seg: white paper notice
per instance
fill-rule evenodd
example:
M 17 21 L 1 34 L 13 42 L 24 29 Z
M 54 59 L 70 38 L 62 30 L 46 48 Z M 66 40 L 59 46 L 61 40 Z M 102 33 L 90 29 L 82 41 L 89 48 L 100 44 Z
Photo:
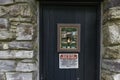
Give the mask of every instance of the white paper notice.
M 66 53 L 64 54 L 59 54 L 59 68 L 62 69 L 74 69 L 79 68 L 78 55 L 77 53 L 71 54 Z

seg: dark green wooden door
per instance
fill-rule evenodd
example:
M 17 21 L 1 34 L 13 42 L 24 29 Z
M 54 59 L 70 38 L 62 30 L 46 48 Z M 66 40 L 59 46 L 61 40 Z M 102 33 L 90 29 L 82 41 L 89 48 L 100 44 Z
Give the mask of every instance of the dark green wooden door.
M 41 66 L 42 66 L 41 71 L 43 76 L 43 80 L 98 80 L 96 79 L 97 71 L 97 65 L 98 65 L 96 61 L 97 61 L 97 31 L 99 31 L 97 28 L 97 9 L 99 9 L 95 6 L 43 6 L 42 10 L 41 19 L 41 23 L 42 25 L 40 26 L 41 32 L 41 57 L 42 55 Z M 79 56 L 79 61 L 78 66 L 79 64 L 79 68 L 67 69 L 60 69 L 59 66 L 59 54 L 61 54 L 61 53 L 57 51 L 57 35 L 57 25 L 58 23 L 73 24 L 80 24 L 80 31 L 79 40 L 78 44 L 80 44 L 80 51 L 77 52 Z M 75 53 L 73 52 L 69 52 L 70 54 Z M 66 52 L 62 52 L 64 53 L 68 53 L 67 50 Z

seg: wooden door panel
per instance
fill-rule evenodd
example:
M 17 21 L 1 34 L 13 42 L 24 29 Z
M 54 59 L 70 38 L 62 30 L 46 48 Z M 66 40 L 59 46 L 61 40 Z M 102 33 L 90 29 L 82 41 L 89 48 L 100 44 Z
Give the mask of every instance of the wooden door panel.
M 41 28 L 43 33 L 42 34 L 42 53 L 43 57 L 42 62 L 43 67 L 42 67 L 45 80 L 83 80 L 97 80 L 95 79 L 96 73 L 96 53 L 97 35 L 96 20 L 97 8 L 94 6 L 88 6 L 90 7 L 82 6 L 45 6 L 43 7 L 42 16 L 42 23 Z M 80 52 L 78 52 L 79 56 L 79 68 L 77 69 L 59 69 L 59 56 L 60 52 L 57 51 L 57 25 L 58 23 L 75 24 L 80 24 L 80 40 L 79 45 L 80 43 Z M 66 53 L 68 52 L 63 52 Z

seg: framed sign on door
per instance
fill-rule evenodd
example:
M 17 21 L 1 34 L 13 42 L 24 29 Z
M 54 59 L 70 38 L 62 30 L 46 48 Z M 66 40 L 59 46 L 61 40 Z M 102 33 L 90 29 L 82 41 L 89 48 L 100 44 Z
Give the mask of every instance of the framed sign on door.
M 80 50 L 80 24 L 57 24 L 58 31 L 57 32 L 58 35 L 57 40 L 57 51 L 60 52 L 79 52 Z

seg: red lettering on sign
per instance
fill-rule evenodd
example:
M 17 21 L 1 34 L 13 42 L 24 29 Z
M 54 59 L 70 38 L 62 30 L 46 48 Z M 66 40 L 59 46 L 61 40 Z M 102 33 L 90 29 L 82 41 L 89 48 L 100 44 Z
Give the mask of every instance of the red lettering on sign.
M 71 59 L 71 60 L 79 58 L 78 57 L 78 55 L 74 54 L 61 54 L 60 57 L 60 59 Z

